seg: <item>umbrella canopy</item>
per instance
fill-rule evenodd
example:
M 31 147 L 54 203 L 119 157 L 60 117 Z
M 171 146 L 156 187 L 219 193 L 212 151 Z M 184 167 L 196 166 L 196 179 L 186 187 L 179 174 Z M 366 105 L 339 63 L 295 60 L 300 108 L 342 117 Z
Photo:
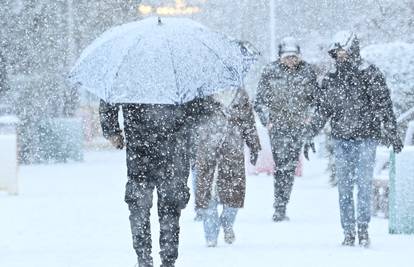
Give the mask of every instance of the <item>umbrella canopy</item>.
M 107 31 L 84 50 L 71 72 L 70 77 L 71 82 L 110 103 L 179 104 L 224 90 L 239 89 L 243 84 L 243 77 L 260 54 L 248 43 L 231 39 L 222 34 L 210 30 L 200 24 L 189 19 L 179 18 L 149 18 L 147 19 L 118 26 Z

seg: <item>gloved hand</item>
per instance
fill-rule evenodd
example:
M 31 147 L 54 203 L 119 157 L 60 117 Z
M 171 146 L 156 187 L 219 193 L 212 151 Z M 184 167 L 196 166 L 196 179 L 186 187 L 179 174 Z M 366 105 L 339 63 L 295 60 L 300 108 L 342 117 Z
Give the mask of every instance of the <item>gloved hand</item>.
M 111 144 L 117 149 L 123 149 L 125 145 L 124 138 L 122 134 L 120 133 L 118 134 L 113 135 L 108 138 Z
M 400 153 L 402 150 L 404 146 L 401 139 L 398 137 L 394 139 L 392 143 L 393 149 L 395 153 Z
M 314 142 L 311 140 L 307 141 L 306 140 L 304 147 L 304 156 L 308 161 L 309 159 L 309 149 L 312 149 L 312 152 L 315 153 L 316 153 L 316 150 Z
M 250 163 L 254 166 L 256 165 L 258 158 L 259 151 L 257 150 L 250 150 Z
M 190 190 L 188 186 L 186 184 L 179 181 L 169 181 L 167 187 L 170 187 L 164 191 L 163 192 L 163 196 L 160 197 L 162 197 L 164 202 L 175 206 L 180 210 L 185 209 L 189 201 L 190 197 Z M 173 179 L 178 179 L 178 177 L 174 177 Z

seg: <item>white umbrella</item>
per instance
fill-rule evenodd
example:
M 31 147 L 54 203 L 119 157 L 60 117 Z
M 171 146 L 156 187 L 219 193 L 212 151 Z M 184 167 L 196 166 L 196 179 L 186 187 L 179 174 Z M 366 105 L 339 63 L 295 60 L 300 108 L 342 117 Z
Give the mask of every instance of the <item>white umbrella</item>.
M 223 90 L 237 89 L 242 87 L 243 77 L 259 54 L 247 43 L 231 39 L 222 34 L 212 31 L 201 25 L 189 19 L 179 18 L 166 18 L 161 20 L 156 18 L 147 19 L 118 26 L 107 31 L 84 50 L 71 72 L 70 77 L 71 82 L 110 103 L 181 104 L 203 96 L 210 95 Z

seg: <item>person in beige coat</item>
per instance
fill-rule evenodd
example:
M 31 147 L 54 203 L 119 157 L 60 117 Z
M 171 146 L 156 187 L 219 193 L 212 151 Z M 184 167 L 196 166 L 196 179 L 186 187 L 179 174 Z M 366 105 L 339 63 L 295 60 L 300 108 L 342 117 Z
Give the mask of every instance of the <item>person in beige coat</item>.
M 239 90 L 233 96 L 227 97 L 231 99 L 228 104 L 224 104 L 226 96 L 220 95 L 214 103 L 215 112 L 200 122 L 198 133 L 198 143 L 196 157 L 197 178 L 196 183 L 196 208 L 202 210 L 206 242 L 208 247 L 216 247 L 220 228 L 223 227 L 225 242 L 230 244 L 235 241 L 233 226 L 238 209 L 244 206 L 246 187 L 246 180 L 244 156 L 244 143 L 250 148 L 250 161 L 255 166 L 261 147 L 255 123 L 252 106 L 245 90 Z M 223 213 L 219 216 L 217 209 L 218 204 L 223 204 Z

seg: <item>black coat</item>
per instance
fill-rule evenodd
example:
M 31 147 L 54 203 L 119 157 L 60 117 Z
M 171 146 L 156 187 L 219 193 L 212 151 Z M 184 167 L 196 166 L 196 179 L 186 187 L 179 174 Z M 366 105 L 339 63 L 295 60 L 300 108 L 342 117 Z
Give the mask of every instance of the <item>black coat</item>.
M 330 119 L 332 134 L 334 138 L 349 140 L 353 139 L 368 138 L 372 138 L 378 140 L 385 140 L 389 145 L 396 137 L 398 139 L 396 118 L 394 114 L 389 90 L 386 84 L 384 76 L 374 65 L 370 65 L 362 62 L 362 63 L 338 67 L 336 71 L 328 75 L 322 82 L 316 115 L 312 121 L 311 126 L 314 136 L 324 126 L 328 119 Z
M 130 104 L 116 105 L 112 105 L 101 101 L 99 109 L 101 124 L 104 137 L 108 138 L 112 135 L 120 134 L 121 132 L 118 121 L 118 112 L 120 107 L 122 107 L 127 155 L 127 161 L 128 173 L 134 175 L 141 175 L 155 178 L 159 176 L 172 171 L 176 173 L 178 169 L 188 169 L 187 163 L 188 133 L 193 124 L 203 112 L 203 108 L 202 101 L 198 100 L 181 105 Z M 171 170 L 171 166 L 175 166 L 175 170 Z
M 100 119 L 104 137 L 109 138 L 113 135 L 118 135 L 122 133 L 121 129 L 118 122 L 118 114 L 120 107 L 122 107 L 126 145 L 128 178 L 138 180 L 153 181 L 156 183 L 163 179 L 167 179 L 175 184 L 172 188 L 178 188 L 170 193 L 172 197 L 178 197 L 183 199 L 183 205 L 184 207 L 189 196 L 174 196 L 175 192 L 186 192 L 189 190 L 182 190 L 177 187 L 187 187 L 187 181 L 189 174 L 189 166 L 188 147 L 189 131 L 193 126 L 194 122 L 203 114 L 208 106 L 203 100 L 196 100 L 186 104 L 180 105 L 129 104 L 120 104 L 112 105 L 105 102 L 101 101 L 99 109 Z

